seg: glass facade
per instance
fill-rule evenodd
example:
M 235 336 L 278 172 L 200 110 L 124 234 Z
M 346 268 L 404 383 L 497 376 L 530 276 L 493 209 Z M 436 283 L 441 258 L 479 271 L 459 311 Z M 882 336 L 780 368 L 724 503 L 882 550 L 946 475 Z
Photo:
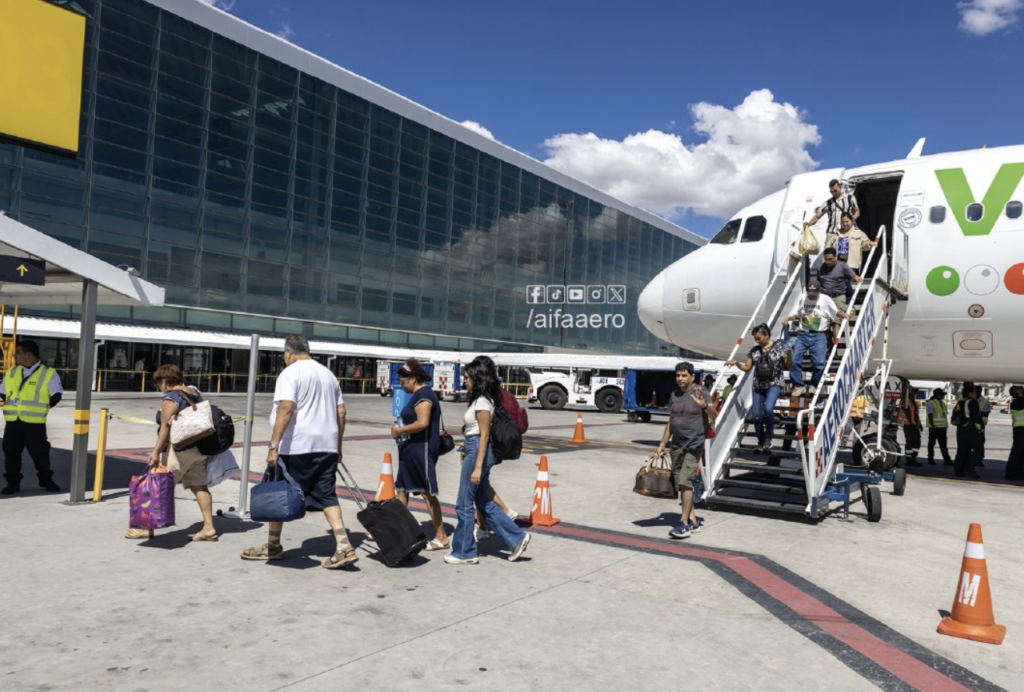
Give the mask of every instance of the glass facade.
M 76 160 L 8 144 L 0 146 L 0 211 L 107 262 L 137 267 L 145 279 L 166 287 L 168 308 L 120 308 L 101 311 L 102 320 L 219 331 L 278 333 L 303 332 L 318 339 L 446 349 L 527 350 L 555 347 L 622 353 L 656 353 L 663 345 L 640 325 L 634 303 L 648 280 L 696 245 L 626 212 L 598 202 L 287 65 L 142 0 L 77 0 L 58 3 L 88 14 L 80 156 Z M 626 304 L 540 305 L 530 301 L 528 286 L 625 286 Z M 585 319 L 565 320 L 551 312 L 554 308 Z M 47 316 L 75 316 L 70 312 L 48 311 Z

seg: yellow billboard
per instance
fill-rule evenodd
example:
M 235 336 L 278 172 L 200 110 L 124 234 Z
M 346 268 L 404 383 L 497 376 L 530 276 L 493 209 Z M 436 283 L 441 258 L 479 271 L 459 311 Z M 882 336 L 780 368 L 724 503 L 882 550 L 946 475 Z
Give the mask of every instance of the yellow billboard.
M 86 18 L 78 13 L 56 6 L 42 0 L 0 0 L 0 135 L 59 149 L 72 153 L 78 153 Z

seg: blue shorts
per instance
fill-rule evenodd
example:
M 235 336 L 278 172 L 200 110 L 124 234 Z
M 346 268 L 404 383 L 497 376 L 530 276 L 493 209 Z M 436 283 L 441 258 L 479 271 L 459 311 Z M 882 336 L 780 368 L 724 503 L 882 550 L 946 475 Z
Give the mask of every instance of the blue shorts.
M 338 459 L 337 453 L 313 452 L 315 453 L 283 455 L 279 456 L 289 474 L 304 492 L 307 509 L 318 510 L 339 505 L 336 490 L 335 477 Z

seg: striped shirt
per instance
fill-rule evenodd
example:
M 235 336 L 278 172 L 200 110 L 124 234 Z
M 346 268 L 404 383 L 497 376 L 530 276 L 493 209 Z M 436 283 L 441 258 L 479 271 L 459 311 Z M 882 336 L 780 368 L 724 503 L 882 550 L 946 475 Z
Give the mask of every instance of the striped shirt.
M 838 200 L 832 197 L 825 201 L 822 205 L 817 208 L 816 213 L 826 214 L 828 218 L 828 224 L 827 233 L 839 233 L 841 229 L 841 218 L 843 213 L 846 212 L 853 214 L 858 207 L 856 200 L 852 194 L 844 194 Z

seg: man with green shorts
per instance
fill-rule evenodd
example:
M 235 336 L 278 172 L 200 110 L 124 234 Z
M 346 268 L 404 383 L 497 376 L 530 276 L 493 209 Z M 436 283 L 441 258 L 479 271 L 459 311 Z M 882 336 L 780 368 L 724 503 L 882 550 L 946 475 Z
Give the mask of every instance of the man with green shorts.
M 678 388 L 671 398 L 669 419 L 657 451 L 658 456 L 664 454 L 666 447 L 670 445 L 673 484 L 680 493 L 682 509 L 680 520 L 669 533 L 670 538 L 680 539 L 689 537 L 692 532 L 700 532 L 700 523 L 694 509 L 693 483 L 699 469 L 699 464 L 703 454 L 707 426 L 714 424 L 716 409 L 708 403 L 711 398 L 706 389 L 695 382 L 695 370 L 690 362 L 679 362 L 675 369 L 675 377 Z

